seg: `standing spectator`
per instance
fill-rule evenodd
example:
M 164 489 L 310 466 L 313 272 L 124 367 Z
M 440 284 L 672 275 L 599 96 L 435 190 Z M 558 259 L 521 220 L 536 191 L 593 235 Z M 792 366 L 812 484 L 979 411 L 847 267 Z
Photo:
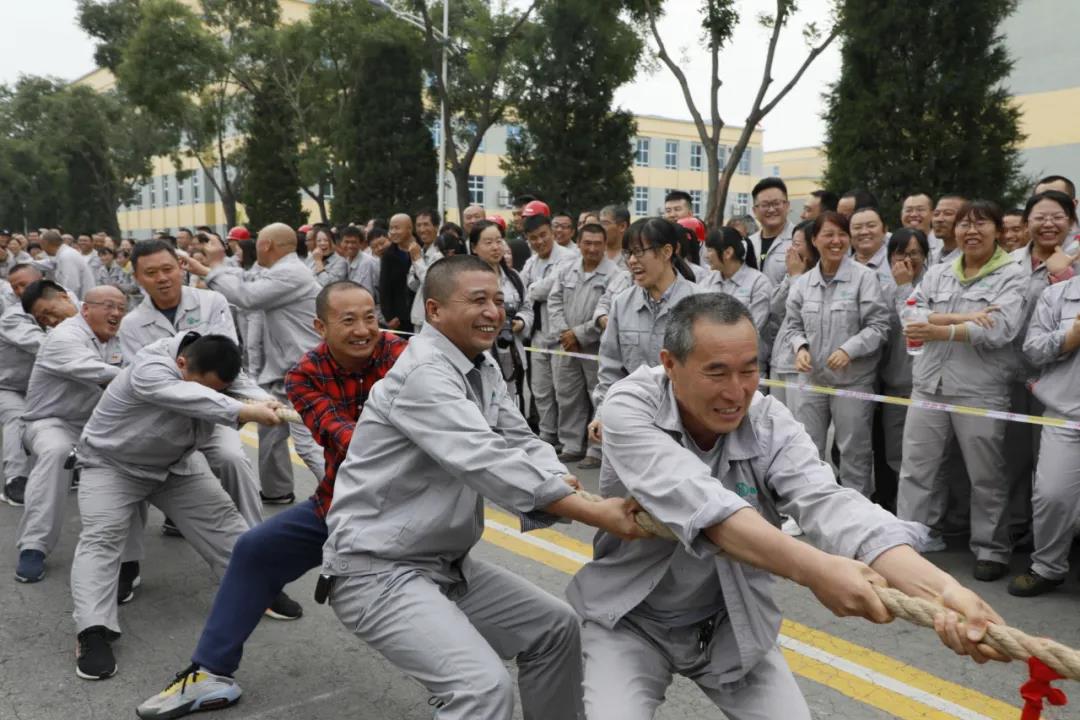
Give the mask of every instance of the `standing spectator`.
M 835 211 L 838 203 L 838 197 L 830 191 L 820 189 L 812 192 L 806 200 L 801 212 L 800 217 L 800 221 L 814 221 L 820 213 L 824 211 Z
M 1014 208 L 1005 212 L 1003 218 L 1003 236 L 1000 244 L 1008 253 L 1027 246 L 1030 239 L 1022 208 Z
M 408 289 L 415 294 L 409 316 L 415 330 L 419 331 L 424 321 L 424 300 L 422 290 L 427 268 L 444 256 L 437 243 L 438 233 L 436 223 L 439 218 L 435 210 L 422 210 L 416 214 L 416 228 L 421 244 L 414 243 L 409 250 L 411 264 L 407 278 Z
M 688 192 L 680 190 L 674 190 L 666 194 L 664 201 L 664 218 L 672 222 L 678 221 L 679 219 L 693 216 L 692 204 L 692 199 Z
M 887 226 L 879 210 L 874 207 L 857 208 L 850 218 L 850 228 L 855 261 L 874 271 L 883 285 L 892 284 L 892 274 L 886 244 L 888 237 Z
M 314 230 L 315 236 L 314 249 L 309 253 L 305 263 L 312 271 L 320 285 L 324 286 L 345 279 L 348 269 L 348 260 L 336 251 L 333 237 L 330 229 L 324 226 L 320 226 Z
M 913 294 L 919 308 L 929 312 L 928 321 L 905 326 L 906 337 L 923 341 L 923 351 L 913 362 L 913 399 L 1003 410 L 1009 407 L 1009 384 L 1015 359 L 1010 344 L 1020 330 L 1024 301 L 1025 274 L 997 243 L 1002 230 L 1002 212 L 992 202 L 976 201 L 965 203 L 956 214 L 954 243 L 960 240 L 957 259 L 932 266 Z M 971 529 L 970 546 L 976 558 L 973 574 L 980 581 L 993 581 L 1007 574 L 1011 549 L 1007 519 L 1009 487 L 1003 480 L 1005 421 L 909 407 L 905 427 L 897 507 L 899 518 L 920 521 L 939 534 L 943 527 L 947 487 L 938 473 L 952 437 L 957 437 L 971 483 Z
M 771 283 L 775 286 L 783 279 L 785 268 L 785 254 L 789 246 L 794 225 L 787 219 L 790 206 L 786 184 L 779 178 L 765 178 L 758 182 L 751 191 L 756 219 L 762 227 L 747 239 L 746 263 L 764 273 Z
M 391 217 L 389 236 L 391 245 L 382 256 L 379 285 L 379 300 L 381 312 L 388 328 L 408 333 L 413 331 L 411 316 L 413 293 L 408 286 L 408 275 L 412 262 L 410 249 L 416 242 L 413 232 L 413 220 L 408 214 L 398 213 Z
M 574 219 L 568 212 L 562 212 L 553 214 L 551 221 L 551 227 L 557 244 L 577 254 L 578 246 L 574 241 L 576 233 L 576 228 Z
M 847 218 L 836 212 L 824 212 L 813 223 L 811 241 L 821 254 L 818 265 L 792 284 L 787 301 L 788 341 L 796 357 L 795 368 L 809 384 L 873 392 L 878 363 L 888 335 L 889 314 L 883 300 L 879 281 L 874 273 L 849 257 L 851 243 Z M 840 451 L 839 476 L 840 483 L 869 497 L 873 491 L 873 460 L 871 434 L 874 405 L 860 400 L 807 392 L 798 397 L 798 416 L 814 442 L 823 461 L 828 457 L 827 434 L 831 422 L 835 428 L 835 439 Z
M 482 206 L 477 204 L 471 204 L 462 212 L 462 228 L 463 236 L 467 238 L 471 235 L 472 230 L 475 225 L 486 217 L 486 212 Z
M 786 274 L 772 296 L 770 307 L 769 333 L 774 339 L 769 362 L 769 378 L 792 384 L 800 382 L 795 365 L 795 352 L 785 340 L 788 330 L 786 302 L 793 282 L 817 265 L 820 255 L 816 247 L 807 239 L 814 224 L 808 221 L 796 226 L 792 234 L 792 242 L 785 254 Z M 801 392 L 786 388 L 770 388 L 770 394 L 786 405 L 793 415 L 797 415 L 797 401 Z
M 706 256 L 711 272 L 702 284 L 707 289 L 729 294 L 739 300 L 749 310 L 760 339 L 761 367 L 766 368 L 773 341 L 768 330 L 771 300 L 775 287 L 764 274 L 746 265 L 745 260 L 746 244 L 738 232 L 730 228 L 722 228 L 710 232 L 705 239 Z
M 838 201 L 837 206 L 837 212 L 850 220 L 851 217 L 858 208 L 867 207 L 872 207 L 877 208 L 879 204 L 876 196 L 867 190 L 862 188 L 858 188 L 849 191 L 843 194 Z
M 13 506 L 22 506 L 31 463 L 24 449 L 26 393 L 35 358 L 45 334 L 32 316 L 24 311 L 20 302 L 15 302 L 0 314 L 0 424 L 2 432 L 3 451 L 2 464 L 3 473 L 0 478 L 4 482 L 0 498 Z M 9 278 L 13 294 L 18 301 L 28 285 L 41 279 L 41 273 L 29 264 L 19 264 L 12 269 Z
M 46 230 L 41 235 L 41 247 L 47 257 L 37 263 L 46 278 L 54 281 L 72 293 L 81 300 L 91 288 L 96 287 L 96 279 L 85 259 L 78 251 L 64 243 L 61 234 L 55 230 Z
M 931 239 L 931 265 L 954 262 L 961 254 L 961 250 L 957 245 L 954 228 L 958 212 L 966 201 L 964 197 L 954 194 L 939 197 L 932 214 L 933 239 Z

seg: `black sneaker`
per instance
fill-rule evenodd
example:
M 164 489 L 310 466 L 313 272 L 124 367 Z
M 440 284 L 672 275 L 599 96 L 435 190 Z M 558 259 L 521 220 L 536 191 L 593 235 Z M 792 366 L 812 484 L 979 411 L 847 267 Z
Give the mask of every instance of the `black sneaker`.
M 76 673 L 80 678 L 88 680 L 102 680 L 110 677 L 115 674 L 117 669 L 114 655 L 111 649 L 110 631 L 103 626 L 93 626 L 79 633 L 77 637 L 77 660 Z
M 260 498 L 264 504 L 275 505 L 287 505 L 295 502 L 295 494 L 292 492 L 279 496 L 268 496 L 260 491 Z
M 181 532 L 173 522 L 171 519 L 166 516 L 162 526 L 162 534 L 169 537 L 183 537 Z
M 79 487 L 81 479 L 80 470 L 78 467 L 72 469 L 72 474 L 70 487 L 70 491 L 77 491 Z
M 25 490 L 27 479 L 25 476 L 18 476 L 7 481 L 4 486 L 0 499 L 13 506 L 20 507 L 24 506 Z
M 285 592 L 281 592 L 275 599 L 270 607 L 265 610 L 265 614 L 270 618 L 282 621 L 289 621 L 299 619 L 304 614 L 301 605 L 297 602 L 289 597 Z
M 1007 564 L 999 562 L 983 560 L 978 560 L 975 564 L 973 572 L 973 577 L 977 580 L 985 582 L 995 581 L 1002 578 L 1007 574 L 1009 569 Z
M 1041 576 L 1030 568 L 1028 571 L 1013 578 L 1008 585 L 1008 594 L 1019 597 L 1032 597 L 1046 593 L 1063 584 L 1064 579 L 1052 580 Z
M 45 575 L 45 553 L 39 550 L 28 549 L 20 551 L 15 576 L 16 581 L 23 583 L 35 583 L 41 581 Z
M 124 605 L 134 599 L 134 590 L 141 584 L 140 565 L 138 561 L 130 561 L 121 563 L 119 577 L 117 599 L 119 605 Z

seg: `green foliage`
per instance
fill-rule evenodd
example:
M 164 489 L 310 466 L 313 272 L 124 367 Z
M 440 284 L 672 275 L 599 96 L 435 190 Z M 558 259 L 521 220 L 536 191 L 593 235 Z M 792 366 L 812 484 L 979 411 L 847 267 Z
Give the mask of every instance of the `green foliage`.
M 1016 0 L 934 0 L 922 3 L 894 2 L 874 4 L 848 0 L 841 17 L 844 40 L 841 77 L 829 94 L 826 149 L 829 161 L 825 184 L 839 193 L 855 187 L 867 187 L 880 197 L 888 220 L 895 221 L 903 197 L 916 189 L 935 196 L 952 191 L 1011 204 L 1017 198 L 1019 175 L 1020 114 L 1003 85 L 1012 66 L 998 28 L 1014 9 Z
M 507 173 L 505 183 L 512 196 L 528 193 L 542 197 L 556 208 L 573 209 L 629 202 L 633 180 L 631 169 L 636 124 L 631 113 L 611 110 L 615 89 L 633 79 L 643 46 L 633 28 L 620 19 L 617 3 L 595 3 L 590 0 L 555 0 L 542 7 L 537 22 L 525 28 L 520 49 L 527 55 L 520 61 L 529 67 L 514 106 L 524 131 L 507 141 L 507 156 L 501 165 Z

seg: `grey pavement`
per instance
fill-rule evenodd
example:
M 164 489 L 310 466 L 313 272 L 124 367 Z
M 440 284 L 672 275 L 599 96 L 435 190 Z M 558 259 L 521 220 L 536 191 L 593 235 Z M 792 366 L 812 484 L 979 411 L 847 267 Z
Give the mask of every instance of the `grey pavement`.
M 143 584 L 134 601 L 119 611 L 125 635 L 114 645 L 120 672 L 108 681 L 87 682 L 74 674 L 74 640 L 68 572 L 79 526 L 76 497 L 72 493 L 63 541 L 48 563 L 46 580 L 33 586 L 14 582 L 15 530 L 21 510 L 0 504 L 0 720 L 133 719 L 136 704 L 163 688 L 186 664 L 211 603 L 216 583 L 206 565 L 183 540 L 160 535 L 161 514 L 153 509 L 147 531 L 147 558 L 142 567 Z M 329 609 L 312 601 L 314 571 L 287 588 L 304 606 L 306 616 L 295 622 L 262 621 L 251 640 L 237 676 L 245 695 L 236 707 L 207 716 L 223 720 L 316 719 L 426 719 L 432 716 L 424 690 L 344 631 Z M 950 654 L 931 632 L 898 622 L 885 626 L 831 616 L 806 590 L 780 580 L 774 588 L 787 618 L 886 655 L 937 676 L 1019 707 L 1017 689 L 1027 675 L 1021 664 L 980 666 Z M 1070 646 L 1080 646 L 1080 585 L 1073 576 L 1061 590 L 1041 598 L 1022 600 L 1007 596 L 1004 580 L 986 585 L 970 579 L 971 558 L 961 539 L 931 558 L 984 596 L 1008 621 L 1034 634 L 1046 634 Z M 799 677 L 815 718 L 876 719 L 895 717 L 840 692 Z M 553 568 L 484 542 L 476 553 L 529 579 L 560 597 L 569 576 Z M 690 682 L 677 680 L 657 717 L 664 720 L 723 717 Z M 314 480 L 306 470 L 296 468 L 298 497 L 314 489 Z M 559 527 L 562 532 L 586 543 L 591 535 L 585 527 Z M 596 472 L 580 472 L 584 485 L 596 491 Z M 1080 719 L 1078 706 L 1053 717 Z M 1026 568 L 1027 555 L 1014 558 L 1013 570 Z

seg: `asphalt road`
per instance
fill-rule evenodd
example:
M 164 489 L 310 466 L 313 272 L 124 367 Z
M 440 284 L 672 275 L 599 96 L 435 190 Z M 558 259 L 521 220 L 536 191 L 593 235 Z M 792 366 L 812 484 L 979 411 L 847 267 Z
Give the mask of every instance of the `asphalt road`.
M 216 583 L 207 567 L 185 541 L 160 535 L 161 514 L 153 509 L 147 531 L 146 556 L 136 600 L 119 611 L 125 635 L 114 645 L 120 672 L 105 682 L 86 682 L 74 674 L 74 640 L 68 572 L 79 527 L 76 496 L 71 493 L 63 541 L 48 561 L 46 580 L 33 586 L 14 582 L 15 530 L 21 510 L 3 505 L 0 514 L 0 720 L 132 719 L 136 704 L 163 688 L 175 673 L 185 667 L 211 603 Z M 1021 664 L 979 666 L 952 655 L 932 633 L 898 621 L 886 627 L 832 617 L 806 590 L 780 580 L 774 590 L 787 618 L 781 643 L 816 718 L 1016 719 L 1020 717 L 1018 688 L 1027 676 Z M 249 643 L 238 678 L 245 695 L 237 706 L 211 716 L 222 720 L 431 718 L 426 692 L 345 631 L 328 608 L 312 601 L 315 572 L 290 586 L 289 593 L 303 603 L 306 615 L 297 622 L 263 621 Z M 503 513 L 488 511 L 489 530 L 476 552 L 561 597 L 571 571 L 585 558 L 590 533 L 578 526 L 519 537 Z M 1006 595 L 1005 580 L 985 585 L 970 579 L 971 558 L 961 538 L 930 558 L 984 595 L 1012 625 L 1080 648 L 1080 588 L 1074 576 L 1061 590 L 1040 598 L 1021 600 Z M 657 717 L 667 720 L 723 717 L 690 682 L 677 680 Z M 298 495 L 312 491 L 315 480 L 300 467 L 296 468 Z M 1080 704 L 1047 716 L 1080 719 Z M 585 485 L 596 491 L 596 472 L 581 472 Z M 1027 556 L 1015 557 L 1013 570 L 1026 568 Z

